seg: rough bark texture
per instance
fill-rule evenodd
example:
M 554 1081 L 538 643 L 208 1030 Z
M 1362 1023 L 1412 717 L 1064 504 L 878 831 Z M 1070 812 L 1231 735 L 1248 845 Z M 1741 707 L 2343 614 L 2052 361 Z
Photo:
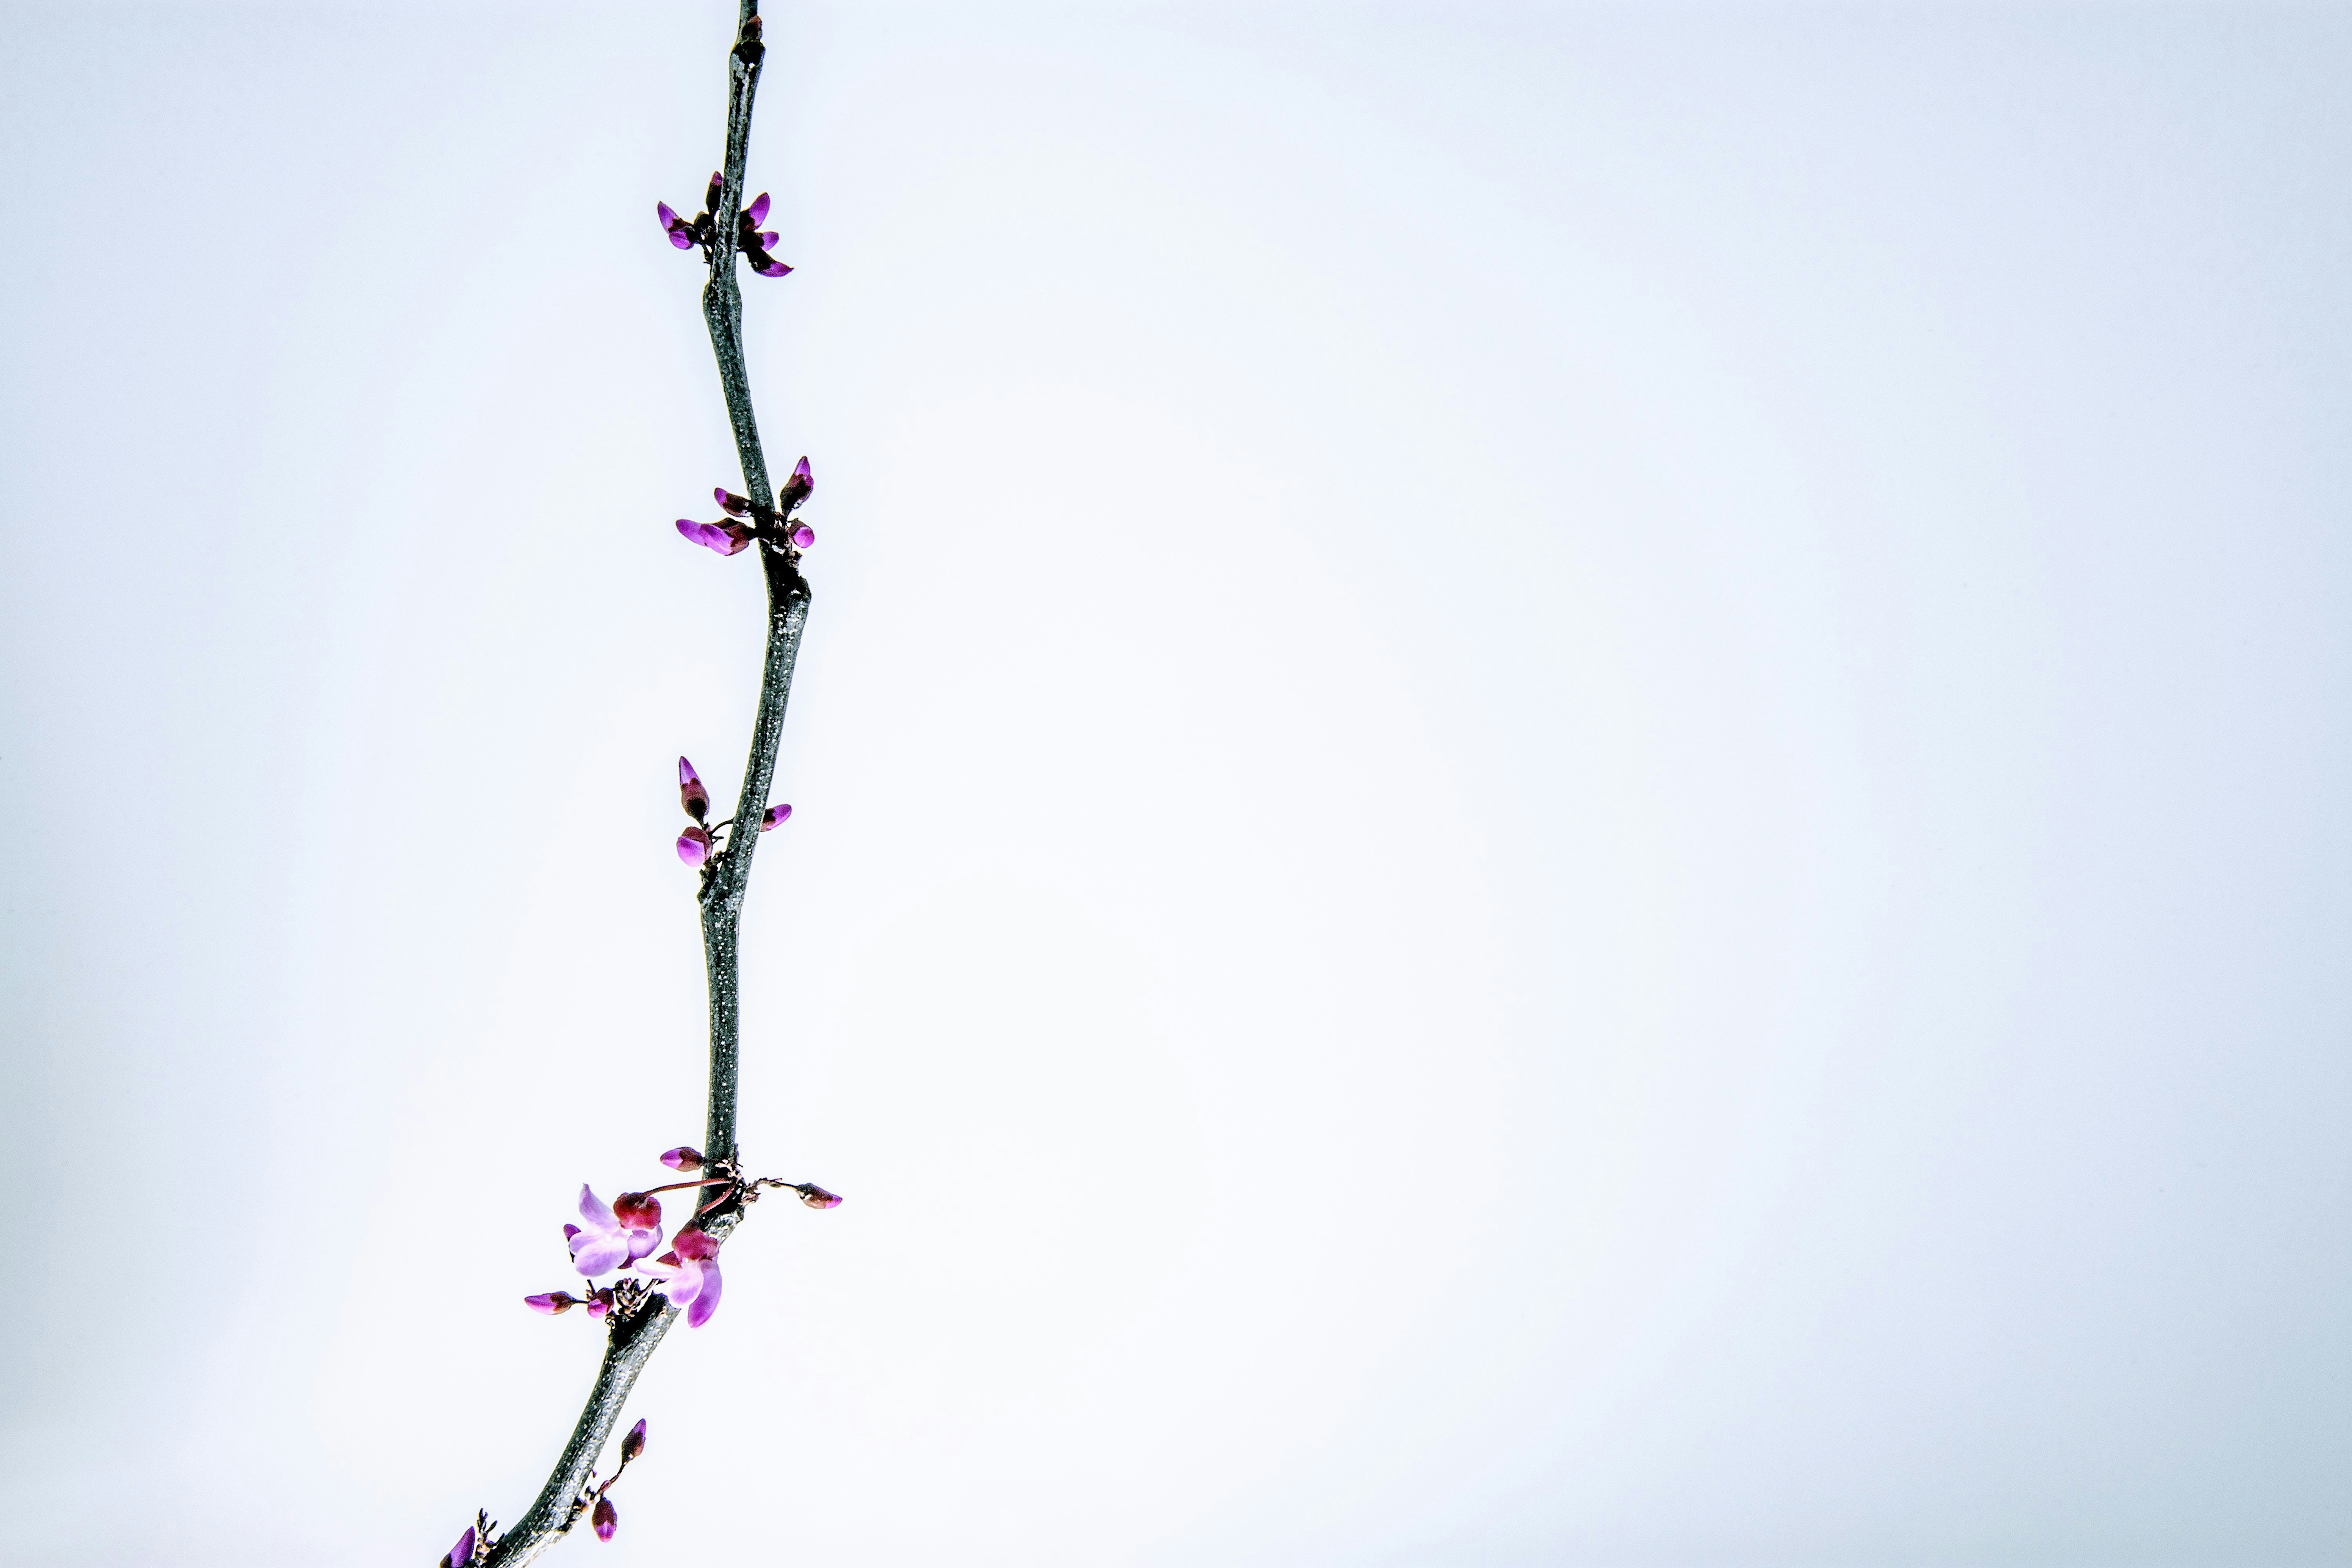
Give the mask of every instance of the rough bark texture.
M 739 1058 L 738 931 L 742 903 L 774 769 L 793 668 L 810 601 L 809 588 L 791 551 L 764 538 L 758 546 L 768 597 L 768 631 L 761 684 L 747 767 L 728 844 L 699 894 L 711 1016 L 709 1104 L 704 1150 L 716 1160 L 737 1155 L 736 1101 Z M 753 31 L 758 0 L 741 0 L 736 45 L 729 56 L 730 98 L 721 203 L 714 216 L 718 237 L 702 301 L 749 497 L 764 514 L 775 500 L 757 432 L 742 350 L 741 309 L 735 242 L 753 106 L 764 50 Z M 678 1313 L 656 1297 L 634 1315 L 609 1315 L 606 1348 L 589 1399 L 547 1483 L 529 1510 L 486 1554 L 490 1568 L 516 1568 L 535 1559 L 586 1514 L 579 1500 L 592 1468 L 618 1422 L 635 1381 Z M 740 1205 L 730 1201 L 704 1216 L 701 1226 L 723 1241 L 741 1216 Z

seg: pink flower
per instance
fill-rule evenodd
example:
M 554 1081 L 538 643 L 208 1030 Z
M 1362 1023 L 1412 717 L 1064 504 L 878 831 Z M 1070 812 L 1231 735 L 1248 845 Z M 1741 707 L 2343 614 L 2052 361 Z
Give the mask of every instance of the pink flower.
M 661 1289 L 673 1306 L 687 1309 L 688 1327 L 698 1328 L 714 1313 L 721 1294 L 721 1278 L 716 1260 L 718 1243 L 705 1232 L 688 1227 L 675 1237 L 675 1251 L 638 1266 L 638 1271 L 661 1282 Z
M 789 818 L 793 809 L 788 803 L 769 807 L 763 814 L 761 824 L 761 832 L 768 831 Z
M 463 1532 L 453 1548 L 440 1562 L 439 1568 L 464 1568 L 474 1561 L 476 1539 L 476 1528 L 469 1525 Z
M 617 1527 L 617 1511 L 607 1497 L 599 1496 L 592 1510 L 592 1526 L 600 1542 L 610 1542 Z
M 678 782 L 682 806 L 686 813 L 698 823 L 705 820 L 709 805 L 709 795 L 689 761 L 682 755 L 678 759 Z
M 690 867 L 698 867 L 708 859 L 712 852 L 712 841 L 709 830 L 699 825 L 689 828 L 680 835 L 676 845 L 677 853 L 681 861 Z
M 582 1300 L 573 1298 L 568 1292 L 557 1291 L 524 1297 L 525 1304 L 533 1310 L 550 1315 L 559 1315 L 569 1310 L 572 1307 L 585 1304 Z M 577 1227 L 566 1227 L 573 1231 Z
M 663 1153 L 659 1158 L 663 1164 L 674 1170 L 688 1172 L 698 1170 L 706 1163 L 706 1157 L 698 1151 L 688 1146 L 679 1146 Z
M 679 533 L 691 542 L 700 544 L 724 556 L 730 556 L 748 547 L 753 537 L 752 530 L 739 523 L 729 521 L 707 523 L 684 518 L 677 520 L 676 525 Z
M 659 1227 L 625 1224 L 583 1184 L 579 1208 L 585 1225 L 582 1227 L 566 1226 L 567 1238 L 576 1268 L 584 1277 L 592 1277 L 646 1257 L 661 1241 Z M 632 1216 L 642 1217 L 642 1210 Z

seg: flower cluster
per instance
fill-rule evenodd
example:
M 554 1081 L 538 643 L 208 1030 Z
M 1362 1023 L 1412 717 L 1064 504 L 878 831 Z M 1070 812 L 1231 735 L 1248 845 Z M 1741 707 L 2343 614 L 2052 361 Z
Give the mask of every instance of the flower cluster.
M 702 867 L 716 852 L 713 833 L 731 826 L 732 819 L 712 824 L 706 819 L 710 805 L 709 794 L 687 757 L 678 757 L 678 775 L 681 804 L 693 824 L 677 839 L 676 848 L 679 859 L 689 867 Z M 759 830 L 765 833 L 788 819 L 793 808 L 787 803 L 767 807 L 761 816 Z
M 813 546 L 816 534 L 806 522 L 793 520 L 790 514 L 813 492 L 813 477 L 807 457 L 801 457 L 772 507 L 763 507 L 748 498 L 715 486 L 713 495 L 724 516 L 709 522 L 686 518 L 677 519 L 676 527 L 681 536 L 725 557 L 740 552 L 756 539 L 766 538 L 777 548 L 795 554 Z
M 714 171 L 707 186 L 704 209 L 690 219 L 683 218 L 665 202 L 657 202 L 657 216 L 672 246 L 681 249 L 700 248 L 706 261 L 710 259 L 719 239 L 716 215 L 720 205 L 723 182 L 721 174 Z M 735 242 L 759 275 L 781 279 L 793 269 L 771 255 L 780 237 L 776 232 L 761 230 L 771 206 L 769 195 L 761 193 L 739 213 Z
M 762 1188 L 789 1188 L 810 1208 L 838 1207 L 840 1197 L 812 1184 L 790 1184 L 772 1177 L 743 1181 L 729 1162 L 712 1162 L 692 1147 L 680 1146 L 664 1152 L 660 1161 L 671 1169 L 691 1173 L 711 1165 L 714 1176 L 669 1184 L 642 1192 L 624 1192 L 608 1206 L 583 1183 L 578 1207 L 583 1225 L 565 1224 L 563 1230 L 575 1268 L 586 1279 L 614 1270 L 631 1276 L 576 1297 L 565 1290 L 525 1296 L 525 1305 L 551 1317 L 583 1305 L 591 1318 L 602 1319 L 617 1310 L 634 1311 L 657 1291 L 672 1307 L 685 1310 L 689 1327 L 700 1328 L 715 1313 L 723 1284 L 717 1260 L 720 1242 L 695 1221 L 731 1198 L 745 1205 L 756 1202 Z M 671 1250 L 653 1258 L 662 1240 L 662 1208 L 656 1194 L 702 1187 L 723 1189 L 673 1236 Z

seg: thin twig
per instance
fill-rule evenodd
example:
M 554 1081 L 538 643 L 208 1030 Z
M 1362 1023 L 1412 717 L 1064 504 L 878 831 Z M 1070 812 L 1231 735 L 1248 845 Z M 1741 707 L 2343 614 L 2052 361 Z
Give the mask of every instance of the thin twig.
M 730 98 L 722 196 L 714 216 L 718 237 L 702 300 L 749 499 L 764 513 L 775 501 L 757 431 L 743 355 L 736 239 L 753 106 L 764 51 L 757 33 L 757 0 L 740 0 L 736 46 L 729 56 Z M 530 1562 L 565 1533 L 582 1512 L 576 1506 L 592 1467 L 618 1420 L 631 1388 L 679 1310 L 648 1301 L 634 1312 L 610 1312 L 605 1352 L 589 1399 L 552 1473 L 530 1508 L 488 1553 L 488 1568 L 515 1568 Z M 759 832 L 730 836 L 699 894 L 709 998 L 710 1057 L 705 1149 L 712 1160 L 735 1163 L 737 1085 L 739 1067 L 738 925 Z M 779 541 L 762 537 L 758 548 L 768 595 L 768 632 L 761 690 L 736 821 L 756 821 L 766 807 L 810 592 L 792 552 Z M 742 1215 L 732 1188 L 698 1223 L 722 1242 Z

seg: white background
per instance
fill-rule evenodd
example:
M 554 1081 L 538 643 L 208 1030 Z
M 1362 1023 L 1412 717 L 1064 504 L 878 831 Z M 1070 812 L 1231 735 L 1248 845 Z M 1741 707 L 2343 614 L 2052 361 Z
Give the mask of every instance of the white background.
M 2340 8 L 776 7 L 751 161 L 795 275 L 745 281 L 750 360 L 772 460 L 813 456 L 815 605 L 745 931 L 744 1139 L 754 1167 L 847 1194 L 830 1215 L 771 1203 L 730 1247 L 719 1316 L 663 1346 L 635 1399 L 654 1437 L 596 1562 L 871 1565 L 2352 1562 L 2352 15 Z M 16 9 L 1 19 L 0 1147 L 18 1263 L 0 1363 L 0 1558 L 20 1563 L 427 1563 L 478 1505 L 517 1517 L 575 1418 L 597 1333 L 519 1305 L 569 1277 L 558 1228 L 582 1180 L 610 1196 L 701 1129 L 702 971 L 670 771 L 681 750 L 732 800 L 758 669 L 758 573 L 675 537 L 734 470 L 689 258 L 661 242 L 655 199 L 691 208 L 720 147 L 728 3 Z

